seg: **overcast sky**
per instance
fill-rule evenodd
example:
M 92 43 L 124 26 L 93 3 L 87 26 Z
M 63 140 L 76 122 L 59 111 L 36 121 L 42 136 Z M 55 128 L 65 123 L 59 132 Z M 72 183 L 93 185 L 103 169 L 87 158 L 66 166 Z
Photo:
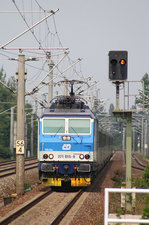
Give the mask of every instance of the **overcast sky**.
M 93 76 L 95 81 L 99 81 L 100 93 L 100 97 L 109 99 L 109 103 L 111 102 L 115 103 L 115 89 L 108 79 L 108 52 L 111 50 L 128 50 L 129 65 L 128 68 L 128 80 L 140 80 L 145 73 L 149 73 L 149 30 L 148 26 L 149 20 L 149 0 L 74 0 L 76 1 L 68 0 L 36 0 L 45 10 L 54 10 L 58 8 L 59 12 L 56 13 L 55 18 L 58 33 L 62 42 L 63 46 L 69 47 L 70 51 L 70 55 L 72 59 L 83 58 L 82 65 L 82 69 L 85 76 Z M 0 40 L 0 45 L 4 44 L 12 38 L 22 32 L 27 28 L 19 15 L 7 13 L 7 14 L 0 13 L 0 20 L 1 33 Z M 16 70 L 16 63 L 12 62 L 8 64 L 7 60 L 0 60 L 0 67 L 3 66 L 8 75 L 13 75 Z M 15 0 L 16 4 L 22 9 L 27 9 L 25 10 L 33 9 L 36 4 L 34 0 Z M 24 37 L 6 47 L 19 46 L 25 46 L 25 42 L 27 42 L 26 46 L 32 46 L 32 41 L 33 37 L 29 36 L 24 36 Z M 10 10 L 16 10 L 12 0 L 1 0 L 1 11 Z M 0 53 L 4 53 L 4 51 L 0 51 Z

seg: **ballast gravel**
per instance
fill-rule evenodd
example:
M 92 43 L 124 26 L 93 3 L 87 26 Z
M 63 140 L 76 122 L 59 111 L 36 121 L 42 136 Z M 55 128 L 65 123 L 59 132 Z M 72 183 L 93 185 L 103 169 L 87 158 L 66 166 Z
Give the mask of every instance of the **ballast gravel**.
M 64 218 L 59 225 L 104 225 L 104 189 L 108 187 L 113 187 L 113 182 L 111 179 L 115 174 L 117 170 L 118 171 L 125 176 L 124 155 L 122 151 L 117 151 L 109 162 L 95 180 L 94 184 L 87 188 L 81 197 Z M 36 196 L 43 189 L 43 185 L 36 185 L 38 181 L 38 171 L 36 169 L 27 172 L 29 173 L 26 176 L 27 182 L 31 184 L 34 189 L 24 195 L 19 197 L 9 205 L 1 207 L 0 210 L 0 217 L 5 216 L 9 212 L 20 205 Z M 10 181 L 12 178 L 11 184 L 12 190 L 8 190 L 10 189 L 8 179 L 5 184 L 8 191 L 7 195 L 14 193 L 13 179 L 11 176 Z M 133 172 L 138 177 L 141 172 Z M 6 192 L 4 193 L 0 195 L 1 199 Z M 36 221 L 37 225 L 38 225 L 38 221 Z

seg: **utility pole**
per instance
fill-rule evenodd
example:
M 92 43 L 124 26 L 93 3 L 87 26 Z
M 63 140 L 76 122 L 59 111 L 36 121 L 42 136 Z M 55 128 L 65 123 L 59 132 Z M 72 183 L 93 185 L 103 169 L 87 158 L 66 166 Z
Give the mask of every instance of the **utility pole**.
M 144 154 L 146 158 L 147 155 L 147 131 L 148 121 L 146 118 L 145 122 L 144 135 Z
M 135 152 L 136 148 L 135 150 L 135 127 L 132 127 L 132 132 L 133 136 L 132 141 L 133 139 L 132 148 L 133 152 Z
M 132 142 L 132 122 L 131 124 L 132 118 L 132 113 L 131 111 L 129 112 L 125 112 L 125 116 L 127 121 L 126 128 L 126 188 L 131 188 L 131 160 L 132 162 L 131 154 L 132 150 L 131 152 Z
M 53 98 L 53 70 L 54 64 L 52 60 L 51 59 L 51 53 L 49 53 L 51 52 L 47 53 L 47 57 L 49 69 L 49 83 L 48 98 L 48 108 L 50 106 L 50 102 Z
M 24 148 L 25 146 L 24 150 L 25 149 L 24 153 L 24 157 L 27 158 L 28 157 L 27 146 L 27 121 L 26 116 L 27 116 L 25 112 L 24 113 Z
M 33 115 L 31 115 L 31 156 L 33 156 Z
M 123 151 L 126 150 L 126 143 L 125 145 L 126 141 L 126 129 L 127 128 L 123 127 L 123 140 L 122 141 Z
M 132 155 L 131 157 L 132 151 L 132 113 L 130 110 L 129 112 L 125 112 L 125 117 L 127 122 L 126 127 L 126 188 L 131 188 L 132 184 L 131 185 L 132 179 L 132 173 L 131 169 L 132 165 Z M 126 209 L 127 211 L 131 211 L 132 205 L 131 207 L 130 196 L 128 195 L 126 195 Z
M 14 147 L 14 107 L 11 107 L 11 115 L 10 130 L 10 150 L 12 154 L 12 160 L 14 157 L 13 149 Z
M 18 75 L 17 79 L 18 83 L 17 98 L 17 131 L 16 150 L 16 193 L 19 194 L 23 194 L 24 192 L 24 151 L 25 153 L 24 146 L 24 132 L 25 128 L 24 123 L 24 118 L 25 92 L 25 56 L 23 55 L 19 55 L 18 60 Z
M 144 119 L 142 115 L 142 119 L 141 130 L 141 151 L 144 155 Z

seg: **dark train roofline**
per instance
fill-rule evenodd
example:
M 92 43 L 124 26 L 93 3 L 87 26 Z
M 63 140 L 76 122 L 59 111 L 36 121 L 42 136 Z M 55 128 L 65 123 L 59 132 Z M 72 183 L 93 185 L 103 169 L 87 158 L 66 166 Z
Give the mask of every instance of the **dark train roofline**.
M 96 119 L 95 115 L 93 113 L 90 109 L 86 104 L 87 102 L 83 98 L 79 96 L 75 96 L 73 92 L 73 95 L 68 96 L 60 95 L 62 96 L 57 96 L 49 103 L 51 103 L 50 107 L 46 109 L 41 117 L 42 118 L 46 116 L 72 116 L 89 117 L 93 119 Z
M 96 119 L 95 115 L 93 113 L 89 108 L 85 109 L 80 109 L 82 110 L 78 109 L 55 109 L 55 110 L 48 108 L 49 109 L 45 109 L 44 113 L 42 114 L 41 118 L 48 116 L 52 117 L 57 116 L 75 116 L 79 117 L 77 116 L 84 117 L 89 117 L 93 119 Z

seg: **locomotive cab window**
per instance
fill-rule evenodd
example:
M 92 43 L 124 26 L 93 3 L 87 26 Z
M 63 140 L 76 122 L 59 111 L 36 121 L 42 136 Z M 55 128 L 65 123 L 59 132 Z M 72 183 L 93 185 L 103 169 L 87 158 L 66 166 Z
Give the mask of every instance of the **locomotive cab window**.
M 43 133 L 50 133 L 54 134 L 52 133 L 56 134 L 61 133 L 65 133 L 65 119 L 44 119 L 43 122 Z
M 79 134 L 77 133 L 81 134 L 79 133 L 89 134 L 90 132 L 90 119 L 69 119 L 68 126 L 68 133 L 72 133 L 75 134 L 73 133 Z

